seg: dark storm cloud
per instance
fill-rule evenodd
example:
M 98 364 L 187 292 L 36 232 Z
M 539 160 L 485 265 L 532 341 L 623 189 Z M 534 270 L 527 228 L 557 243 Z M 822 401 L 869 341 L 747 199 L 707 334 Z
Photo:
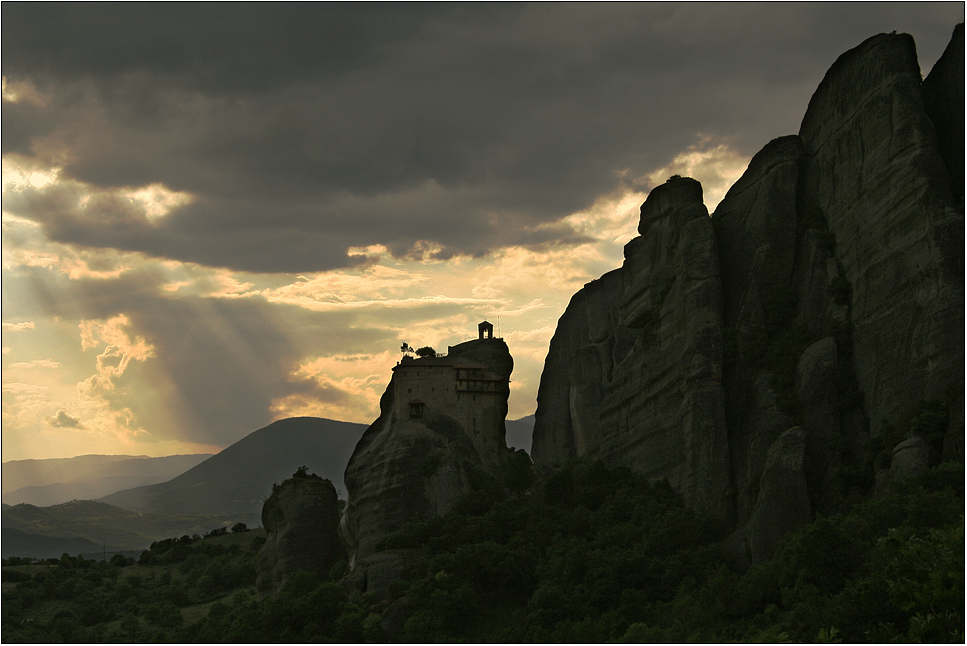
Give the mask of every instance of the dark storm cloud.
M 68 199 L 59 210 L 44 207 L 45 193 L 76 189 L 49 188 L 6 209 L 40 222 L 56 241 L 140 251 L 157 256 L 252 271 L 313 271 L 354 264 L 349 247 L 383 244 L 399 257 L 411 253 L 419 240 L 439 245 L 439 255 L 482 254 L 505 245 L 574 244 L 582 239 L 558 220 L 622 186 L 619 172 L 635 179 L 663 166 L 703 134 L 713 135 L 749 157 L 773 137 L 795 132 L 811 93 L 837 55 L 879 31 L 911 31 L 931 62 L 943 49 L 963 4 L 686 4 L 392 5 L 372 4 L 278 5 L 276 4 L 3 5 L 3 73 L 10 82 L 31 82 L 45 98 L 45 104 L 4 102 L 4 150 L 64 167 L 64 175 L 101 189 L 157 183 L 197 198 L 158 222 L 149 222 L 121 201 L 106 198 L 84 211 Z
M 64 410 L 60 410 L 54 415 L 44 420 L 51 426 L 63 428 L 76 428 L 83 429 L 84 427 L 80 420 L 69 415 Z

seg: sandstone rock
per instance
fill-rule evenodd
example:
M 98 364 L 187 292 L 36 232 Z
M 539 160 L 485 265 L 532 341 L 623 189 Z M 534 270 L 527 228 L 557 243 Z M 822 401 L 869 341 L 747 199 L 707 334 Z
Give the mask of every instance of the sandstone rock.
M 893 450 L 889 469 L 882 469 L 877 472 L 875 492 L 876 496 L 882 496 L 887 493 L 891 484 L 895 482 L 913 478 L 929 468 L 930 462 L 931 450 L 927 442 L 919 436 L 913 436 L 896 445 Z
M 572 299 L 560 321 L 551 341 L 538 394 L 538 404 L 533 435 L 532 454 L 536 464 L 560 464 L 569 457 L 596 453 L 600 440 L 600 410 L 606 382 L 611 381 L 614 363 L 627 353 L 631 331 L 619 329 L 617 322 L 617 306 L 622 290 L 621 272 L 617 269 L 584 286 Z
M 827 337 L 809 346 L 798 360 L 795 384 L 795 392 L 801 410 L 800 419 L 806 442 L 806 476 L 810 485 L 811 497 L 819 509 L 827 513 L 834 508 L 842 494 L 837 478 L 837 470 L 842 460 L 840 441 L 841 417 L 837 389 L 837 377 L 838 351 L 835 339 Z
M 723 319 L 729 344 L 723 378 L 731 471 L 730 487 L 734 492 L 737 524 L 748 523 L 758 494 L 758 486 L 769 448 L 783 431 L 793 426 L 793 419 L 779 409 L 773 385 L 775 366 L 767 366 L 763 356 L 772 331 L 781 325 L 786 325 L 795 313 L 796 295 L 793 279 L 797 266 L 799 220 L 795 203 L 802 146 L 797 135 L 774 139 L 753 157 L 746 172 L 730 189 L 712 216 L 722 266 Z M 822 283 L 818 289 L 825 296 L 826 283 Z
M 422 555 L 418 549 L 398 549 L 373 553 L 359 560 L 352 574 L 358 577 L 354 585 L 355 589 L 374 595 L 378 599 L 386 601 L 392 597 L 391 585 L 402 578 L 421 562 Z
M 839 432 L 839 414 L 837 408 L 836 375 L 838 351 L 834 338 L 827 337 L 809 346 L 799 358 L 796 376 L 795 389 L 801 409 L 802 425 L 806 434 L 825 444 L 830 442 Z
M 930 448 L 926 441 L 917 435 L 898 444 L 893 451 L 890 470 L 891 481 L 906 479 L 916 476 L 926 470 L 929 466 Z
M 920 74 L 912 38 L 902 35 L 877 35 L 837 59 L 811 100 L 799 133 L 807 154 L 799 181 L 811 207 L 821 212 L 836 240 L 836 255 L 851 286 L 850 304 L 856 374 L 873 434 L 877 434 L 886 422 L 900 417 L 920 401 L 943 397 L 952 383 L 963 375 L 963 214 L 953 209 L 949 180 L 933 125 L 924 108 L 920 90 Z M 959 231 L 959 244 L 948 243 Z
M 404 550 L 380 550 L 380 540 L 401 530 L 408 522 L 423 521 L 449 511 L 460 496 L 475 489 L 484 480 L 498 481 L 503 460 L 510 453 L 504 442 L 509 377 L 514 364 L 503 339 L 480 339 L 449 348 L 448 356 L 403 360 L 398 364 L 380 404 L 381 416 L 366 430 L 348 464 L 345 479 L 349 497 L 339 528 L 349 550 L 354 579 L 365 591 L 386 597 L 388 583 L 410 566 L 412 554 Z
M 611 465 L 624 464 L 656 478 L 667 478 L 690 503 L 726 521 L 731 517 L 728 490 L 710 486 L 728 478 L 728 450 L 725 434 L 723 394 L 721 388 L 721 287 L 714 235 L 702 198 L 701 184 L 689 178 L 673 178 L 653 191 L 641 209 L 640 236 L 626 245 L 624 266 L 589 284 L 574 297 L 560 321 L 547 358 L 538 397 L 533 450 L 535 464 L 558 464 L 571 455 L 598 455 Z
M 667 479 L 688 504 L 726 522 L 732 522 L 732 510 L 722 376 L 722 291 L 716 242 L 699 183 L 690 178 L 673 178 L 652 191 L 642 208 L 641 236 L 626 244 L 622 278 L 622 294 L 618 309 L 618 326 L 635 330 L 637 337 L 629 352 L 616 362 L 611 380 L 606 384 L 600 426 L 602 430 L 600 456 L 609 464 L 625 465 L 655 479 Z
M 266 531 L 266 541 L 259 554 L 256 567 L 258 572 L 256 585 L 260 592 L 271 592 L 283 586 L 291 575 L 298 571 L 306 571 L 324 575 L 338 562 L 347 556 L 338 535 L 339 514 L 337 492 L 329 480 L 310 478 L 293 478 L 282 483 L 263 504 L 262 523 Z
M 964 208 L 964 185 L 965 169 L 964 165 L 965 121 L 964 103 L 965 89 L 965 58 L 964 23 L 956 25 L 951 41 L 922 84 L 923 101 L 927 112 L 937 131 L 938 147 L 947 167 L 955 206 L 962 212 Z
M 724 294 L 724 325 L 736 329 L 743 337 L 765 326 L 766 310 L 788 297 L 797 251 L 797 226 L 796 193 L 802 145 L 798 137 L 788 136 L 774 140 L 753 157 L 746 172 L 729 190 L 713 215 L 713 222 L 721 256 L 726 262 L 721 263 Z
M 572 455 L 595 455 L 657 478 L 667 478 L 688 504 L 732 522 L 734 551 L 758 560 L 771 552 L 781 533 L 802 523 L 812 510 L 831 514 L 848 494 L 838 475 L 842 463 L 864 464 L 870 439 L 887 422 L 901 418 L 921 401 L 934 398 L 949 402 L 952 422 L 945 441 L 945 457 L 963 459 L 963 189 L 947 170 L 963 160 L 963 122 L 962 29 L 956 30 L 953 43 L 922 88 L 914 48 L 908 35 L 880 35 L 841 56 L 810 101 L 799 135 L 776 138 L 758 153 L 709 220 L 701 203 L 700 184 L 677 177 L 652 191 L 642 208 L 637 237 L 626 245 L 624 265 L 577 293 L 560 320 L 542 376 L 534 434 L 534 462 L 550 466 Z M 761 481 L 771 469 L 771 491 L 782 488 L 774 451 L 788 456 L 801 439 L 802 454 L 786 493 L 791 516 L 772 508 Z M 937 129 L 954 144 L 950 151 L 938 143 Z
M 761 562 L 773 556 L 782 538 L 788 533 L 808 524 L 812 519 L 804 467 L 806 442 L 803 430 L 797 427 L 784 432 L 769 449 L 767 460 L 761 476 L 757 503 L 749 526 L 749 548 L 753 562 Z

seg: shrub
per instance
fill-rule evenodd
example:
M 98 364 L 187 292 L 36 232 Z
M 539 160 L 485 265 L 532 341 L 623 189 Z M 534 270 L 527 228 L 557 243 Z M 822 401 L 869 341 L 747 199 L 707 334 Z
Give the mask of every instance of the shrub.
M 431 357 L 435 357 L 436 353 L 435 349 L 429 346 L 425 346 L 416 350 L 415 352 L 417 356 L 422 358 Z

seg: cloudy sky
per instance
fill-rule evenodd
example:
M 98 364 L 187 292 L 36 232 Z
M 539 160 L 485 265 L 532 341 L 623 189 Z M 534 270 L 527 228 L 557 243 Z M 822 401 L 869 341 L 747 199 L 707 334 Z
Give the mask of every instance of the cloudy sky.
M 2 460 L 110 453 L 159 455 L 215 451 L 278 418 L 304 414 L 370 424 L 403 342 L 439 350 L 475 336 L 479 320 L 496 322 L 515 359 L 509 417 L 531 415 L 548 342 L 571 295 L 586 282 L 621 264 L 623 246 L 636 232 L 638 208 L 651 188 L 676 172 L 702 180 L 710 212 L 758 149 L 777 136 L 796 133 L 810 96 L 836 57 L 875 33 L 897 31 L 915 36 L 924 75 L 941 54 L 965 8 L 959 3 L 360 5 L 158 4 L 2 4 L 3 144 L 2 322 Z

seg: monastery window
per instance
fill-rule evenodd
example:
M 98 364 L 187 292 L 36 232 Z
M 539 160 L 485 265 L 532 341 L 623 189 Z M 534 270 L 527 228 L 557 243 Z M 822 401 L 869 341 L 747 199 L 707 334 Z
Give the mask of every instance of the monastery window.
M 419 401 L 409 402 L 410 419 L 423 419 L 425 412 L 425 404 Z

